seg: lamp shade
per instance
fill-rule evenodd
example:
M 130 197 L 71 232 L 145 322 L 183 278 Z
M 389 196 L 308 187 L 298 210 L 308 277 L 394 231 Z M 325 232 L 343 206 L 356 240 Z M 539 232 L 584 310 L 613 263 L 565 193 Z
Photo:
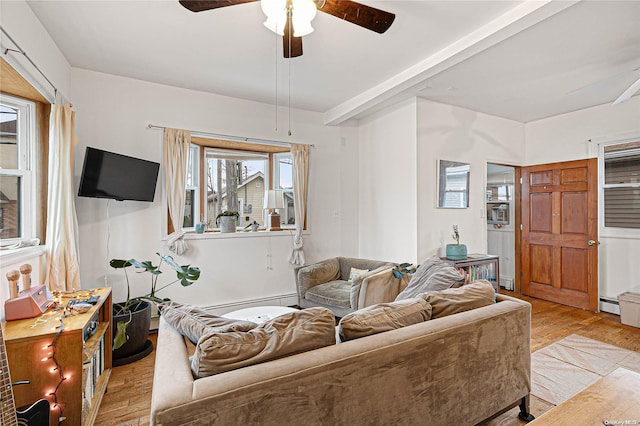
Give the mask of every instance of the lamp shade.
M 264 209 L 280 209 L 285 207 L 284 200 L 283 191 L 277 189 L 275 190 L 268 190 L 265 192 L 264 203 Z

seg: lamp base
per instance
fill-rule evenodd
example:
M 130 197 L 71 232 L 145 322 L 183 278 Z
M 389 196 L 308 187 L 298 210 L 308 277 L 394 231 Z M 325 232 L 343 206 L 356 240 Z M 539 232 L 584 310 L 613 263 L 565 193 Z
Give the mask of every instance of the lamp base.
M 280 215 L 276 212 L 270 212 L 269 217 L 270 225 L 267 230 L 270 231 L 279 231 L 281 230 L 280 223 Z

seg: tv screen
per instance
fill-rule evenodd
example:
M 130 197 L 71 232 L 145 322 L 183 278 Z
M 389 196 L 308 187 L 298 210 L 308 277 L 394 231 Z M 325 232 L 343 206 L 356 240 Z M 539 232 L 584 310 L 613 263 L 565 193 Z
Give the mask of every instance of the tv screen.
M 126 200 L 144 201 L 153 202 L 159 168 L 159 163 L 105 151 L 87 146 L 78 195 L 85 197 L 107 198 L 121 201 Z

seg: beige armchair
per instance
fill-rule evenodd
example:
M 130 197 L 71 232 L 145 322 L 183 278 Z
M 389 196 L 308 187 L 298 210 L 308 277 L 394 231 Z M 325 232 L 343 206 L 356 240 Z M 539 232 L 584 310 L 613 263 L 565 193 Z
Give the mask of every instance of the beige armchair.
M 395 279 L 392 272 L 394 263 L 381 261 L 341 257 L 336 257 L 312 264 L 294 268 L 298 299 L 298 305 L 302 308 L 319 306 L 331 309 L 336 317 L 341 317 L 363 307 L 378 303 L 393 301 L 400 290 L 400 280 Z M 349 281 L 352 268 L 367 271 Z

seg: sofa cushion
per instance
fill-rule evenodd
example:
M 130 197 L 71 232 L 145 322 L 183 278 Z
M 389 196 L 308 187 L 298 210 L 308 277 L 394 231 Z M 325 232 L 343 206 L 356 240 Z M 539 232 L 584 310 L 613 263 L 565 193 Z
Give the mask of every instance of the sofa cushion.
M 186 337 L 195 345 L 203 335 L 214 332 L 247 331 L 257 327 L 256 323 L 249 321 L 231 319 L 213 315 L 203 309 L 190 305 L 170 301 L 159 304 L 158 308 L 163 318 L 181 334 Z
M 316 307 L 297 311 L 282 315 L 264 323 L 253 329 L 245 332 L 237 331 L 225 333 L 213 333 L 204 336 L 199 340 L 191 361 L 191 369 L 194 377 L 200 378 L 251 365 L 335 344 L 335 320 L 332 312 L 326 308 Z
M 420 294 L 429 291 L 437 291 L 459 286 L 463 284 L 465 280 L 465 274 L 437 257 L 433 256 L 422 263 L 413 275 L 406 288 L 396 297 L 395 301 L 416 297 Z
M 458 288 L 454 288 L 433 292 L 428 292 L 420 295 L 432 306 L 432 318 L 437 318 L 446 316 L 493 304 L 495 303 L 495 291 L 491 283 L 485 280 L 479 280 L 470 284 Z
M 351 282 L 341 280 L 337 280 L 314 286 L 307 291 L 304 296 L 307 300 L 326 305 L 336 306 L 346 308 L 350 308 L 350 296 Z
M 341 341 L 346 341 L 366 336 L 396 329 L 422 322 L 431 319 L 431 306 L 422 298 L 412 298 L 399 301 L 374 305 L 359 310 L 349 314 L 342 318 L 338 326 L 338 330 Z

